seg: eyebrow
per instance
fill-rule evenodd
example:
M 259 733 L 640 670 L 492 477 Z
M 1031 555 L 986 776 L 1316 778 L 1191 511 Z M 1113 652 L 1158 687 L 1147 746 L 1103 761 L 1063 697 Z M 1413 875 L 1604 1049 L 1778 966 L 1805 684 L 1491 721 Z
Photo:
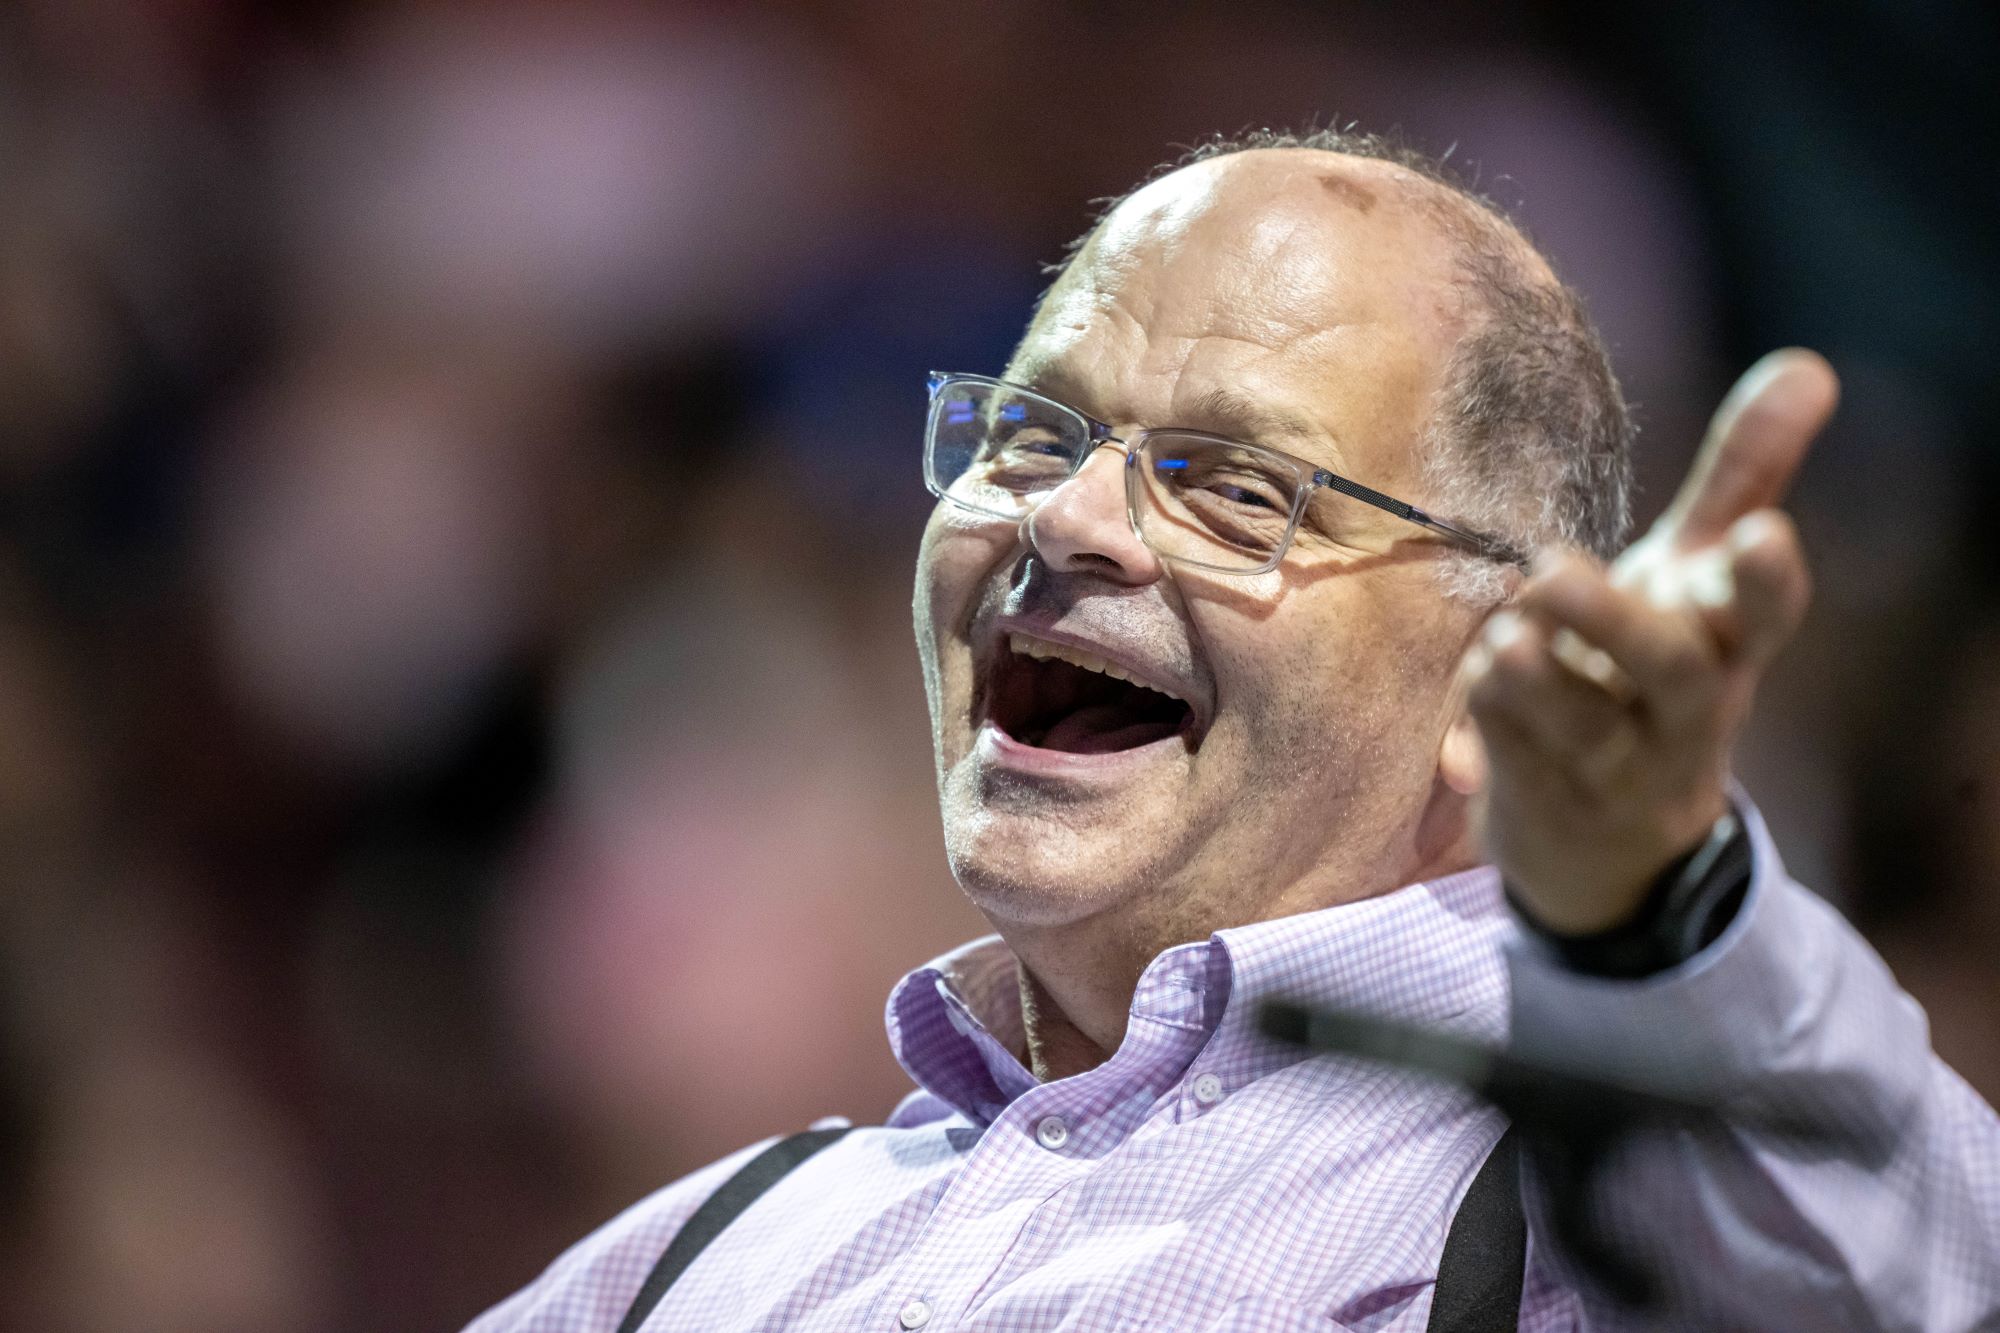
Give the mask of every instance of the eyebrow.
M 1301 414 L 1272 406 L 1234 388 L 1225 386 L 1209 390 L 1196 400 L 1190 417 L 1171 424 L 1259 442 L 1274 443 L 1285 441 L 1307 442 L 1333 448 L 1334 444 L 1324 429 Z
M 1338 456 L 1337 444 L 1322 426 L 1300 413 L 1274 407 L 1232 386 L 1221 386 L 1204 392 L 1186 413 L 1176 414 L 1173 420 L 1147 423 L 1154 427 L 1175 427 L 1276 444 L 1282 439 L 1327 445 Z M 1104 416 L 1087 385 L 1059 363 L 1029 363 L 1009 368 L 1008 378 L 1093 415 Z
M 1070 375 L 1060 362 L 1030 361 L 1023 364 L 1011 363 L 1002 371 L 1003 378 L 1031 389 L 1092 415 L 1096 406 L 1082 381 Z

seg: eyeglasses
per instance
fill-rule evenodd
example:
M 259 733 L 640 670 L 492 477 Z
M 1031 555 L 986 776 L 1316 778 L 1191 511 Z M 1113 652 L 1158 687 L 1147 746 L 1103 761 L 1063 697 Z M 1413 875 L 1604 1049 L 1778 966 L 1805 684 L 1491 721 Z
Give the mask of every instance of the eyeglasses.
M 1181 428 L 1147 429 L 1121 439 L 1109 425 L 1032 390 L 989 377 L 932 372 L 925 444 L 925 484 L 938 497 L 970 512 L 1018 521 L 1078 470 L 1099 445 L 1114 444 L 1124 451 L 1128 517 L 1138 538 L 1164 560 L 1241 576 L 1269 571 L 1279 564 L 1309 512 L 1312 532 L 1343 550 L 1384 553 L 1407 531 L 1387 516 L 1426 528 L 1482 556 L 1517 564 L 1524 560 L 1511 543 L 1445 522 L 1413 506 L 1275 449 Z

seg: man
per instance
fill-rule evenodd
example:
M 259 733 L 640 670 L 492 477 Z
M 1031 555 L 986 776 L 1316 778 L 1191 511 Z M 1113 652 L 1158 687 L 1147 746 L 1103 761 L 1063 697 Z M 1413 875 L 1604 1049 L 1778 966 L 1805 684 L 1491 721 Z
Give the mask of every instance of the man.
M 1620 1162 L 1605 1189 L 1614 1222 L 1676 1254 L 1674 1308 L 1695 1327 L 1972 1329 L 2000 1324 L 2000 1121 L 1928 1051 L 1923 1017 L 1839 917 L 1790 881 L 1726 762 L 1759 675 L 1802 615 L 1808 582 L 1794 531 L 1773 505 L 1835 400 L 1832 372 L 1804 351 L 1767 357 L 1726 401 L 1685 490 L 1652 533 L 1605 568 L 1624 535 L 1629 426 L 1603 354 L 1574 300 L 1512 226 L 1417 162 L 1372 140 L 1326 135 L 1222 143 L 1124 199 L 1088 235 L 1049 291 L 1003 377 L 947 376 L 935 383 L 925 462 L 938 503 L 919 554 L 915 608 L 952 870 L 1000 934 L 909 975 L 889 1001 L 889 1038 L 919 1088 L 882 1127 L 851 1131 L 778 1182 L 677 1275 L 643 1326 L 664 1329 L 1424 1329 L 1448 1230 L 1503 1125 L 1474 1100 L 1394 1071 L 1305 1055 L 1255 1035 L 1258 1004 L 1285 995 L 1512 1043 L 1524 1052 L 1822 1117 L 1880 1152 L 1806 1152 L 1744 1129 L 1720 1138 L 1673 1135 Z M 615 1220 L 474 1326 L 481 1333 L 614 1329 L 667 1244 L 754 1148 L 668 1187 Z M 1621 1327 L 1531 1210 L 1520 1328 Z

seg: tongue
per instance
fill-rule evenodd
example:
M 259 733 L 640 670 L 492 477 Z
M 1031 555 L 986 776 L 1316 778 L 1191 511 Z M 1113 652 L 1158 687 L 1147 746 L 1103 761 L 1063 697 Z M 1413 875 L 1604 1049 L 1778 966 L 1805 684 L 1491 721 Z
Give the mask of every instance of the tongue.
M 1178 723 L 1159 719 L 1136 719 L 1131 708 L 1118 704 L 1101 704 L 1082 708 L 1065 716 L 1047 731 L 1039 743 L 1042 748 L 1073 753 L 1096 754 L 1130 749 L 1174 734 L 1178 729 Z

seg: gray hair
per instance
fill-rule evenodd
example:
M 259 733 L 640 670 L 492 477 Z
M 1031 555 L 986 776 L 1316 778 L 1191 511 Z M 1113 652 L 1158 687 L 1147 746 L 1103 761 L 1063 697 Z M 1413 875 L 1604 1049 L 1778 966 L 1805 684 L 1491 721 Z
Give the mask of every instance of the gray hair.
M 1436 158 L 1394 139 L 1349 128 L 1288 132 L 1264 129 L 1211 138 L 1151 172 L 1134 190 L 1103 202 L 1091 229 L 1070 245 L 1056 271 L 1066 267 L 1105 218 L 1142 185 L 1189 164 L 1244 151 L 1269 148 L 1307 148 L 1391 163 L 1418 179 L 1427 213 L 1453 243 L 1472 316 L 1448 363 L 1419 448 L 1426 495 L 1419 501 L 1453 522 L 1498 536 L 1525 553 L 1553 544 L 1574 545 L 1608 560 L 1622 547 L 1629 526 L 1634 424 L 1610 366 L 1609 354 L 1576 292 L 1536 268 L 1532 243 L 1504 211 Z M 1505 596 L 1508 570 L 1491 559 L 1457 552 L 1440 567 L 1449 593 L 1488 604 Z

